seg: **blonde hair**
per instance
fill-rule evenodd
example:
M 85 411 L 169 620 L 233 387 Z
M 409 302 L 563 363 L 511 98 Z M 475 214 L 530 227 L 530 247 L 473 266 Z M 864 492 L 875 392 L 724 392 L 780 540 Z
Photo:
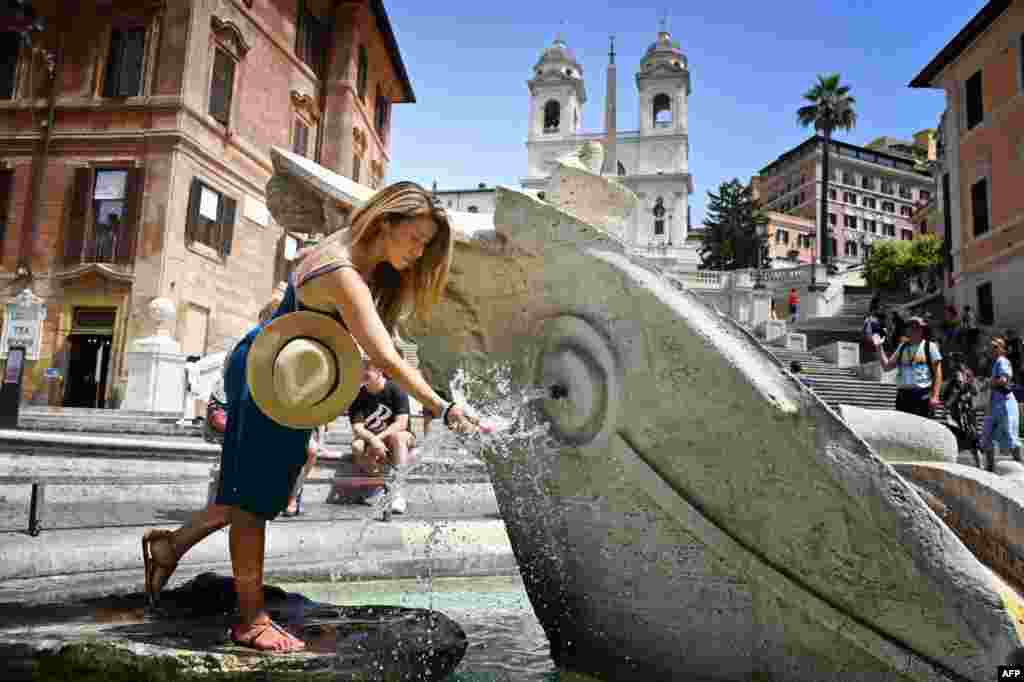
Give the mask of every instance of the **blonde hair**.
M 1007 353 L 1008 349 L 1008 345 L 1005 337 L 1001 336 L 993 336 L 990 340 L 990 344 L 996 346 L 1003 354 Z
M 453 251 L 452 229 L 446 211 L 435 204 L 430 193 L 421 186 L 413 182 L 403 181 L 391 185 L 379 191 L 362 207 L 353 214 L 350 227 L 332 235 L 317 245 L 316 249 L 336 240 L 352 245 L 362 242 L 371 243 L 380 236 L 385 223 L 395 224 L 406 219 L 428 214 L 433 220 L 438 230 L 425 248 L 421 257 L 407 269 L 399 272 L 386 263 L 377 267 L 387 269 L 387 277 L 375 272 L 373 291 L 379 316 L 387 329 L 394 334 L 398 323 L 411 315 L 426 320 L 432 307 L 441 300 L 448 280 Z
M 284 297 L 284 292 L 277 286 L 271 298 L 261 309 L 258 316 L 258 322 L 261 324 L 265 322 L 271 318 L 280 306 Z

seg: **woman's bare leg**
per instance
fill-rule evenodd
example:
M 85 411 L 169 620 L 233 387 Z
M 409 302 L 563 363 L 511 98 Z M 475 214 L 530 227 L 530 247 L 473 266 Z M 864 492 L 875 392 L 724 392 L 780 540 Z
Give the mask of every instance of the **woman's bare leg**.
M 211 504 L 191 517 L 188 523 L 166 536 L 154 539 L 150 545 L 150 550 L 157 564 L 156 570 L 157 580 L 160 584 L 165 584 L 172 574 L 180 558 L 195 545 L 213 533 L 229 524 L 230 506 Z
M 298 497 L 302 490 L 304 483 L 310 472 L 315 465 L 317 458 L 317 449 L 311 445 L 307 450 L 307 459 L 297 478 L 288 503 L 287 510 L 290 514 L 298 511 Z
M 286 632 L 270 626 L 271 620 L 265 609 L 264 594 L 265 523 L 263 519 L 237 508 L 231 508 L 230 513 L 230 546 L 232 566 L 240 612 L 240 623 L 234 628 L 234 637 L 257 649 L 281 652 L 295 651 L 304 648 L 304 642 Z

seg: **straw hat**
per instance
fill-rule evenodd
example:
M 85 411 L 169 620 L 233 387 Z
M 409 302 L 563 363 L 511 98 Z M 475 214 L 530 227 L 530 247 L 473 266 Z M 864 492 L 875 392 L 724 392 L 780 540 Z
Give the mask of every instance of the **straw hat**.
M 300 311 L 282 315 L 264 327 L 253 342 L 249 352 L 247 364 L 247 381 L 254 400 L 262 412 L 279 424 L 296 429 L 308 429 L 330 423 L 346 411 L 357 395 L 361 385 L 362 363 L 358 347 L 346 329 L 330 316 L 310 311 Z

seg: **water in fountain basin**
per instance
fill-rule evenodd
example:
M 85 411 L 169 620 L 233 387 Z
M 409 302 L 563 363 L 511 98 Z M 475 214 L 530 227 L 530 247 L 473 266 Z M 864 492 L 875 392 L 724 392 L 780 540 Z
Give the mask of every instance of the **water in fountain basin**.
M 404 470 L 394 471 L 389 494 L 376 501 L 373 513 L 364 521 L 356 545 L 360 544 L 370 524 L 381 518 L 388 518 L 393 492 L 402 488 L 409 477 L 414 474 L 427 462 L 449 459 L 454 469 L 465 463 L 475 463 L 487 456 L 502 458 L 513 445 L 545 438 L 547 431 L 546 425 L 535 423 L 534 412 L 527 408 L 536 400 L 553 397 L 550 387 L 513 386 L 509 366 L 494 365 L 484 375 L 475 375 L 459 369 L 449 389 L 456 403 L 467 407 L 490 429 L 469 435 L 454 433 L 439 425 L 418 442 L 418 459 Z M 411 590 L 400 592 L 400 599 L 388 598 L 396 605 L 407 605 L 410 600 L 428 609 L 448 612 L 459 621 L 468 620 L 471 639 L 476 628 L 480 639 L 471 645 L 483 651 L 484 668 L 473 666 L 453 677 L 450 682 L 529 680 L 549 682 L 568 679 L 555 671 L 547 654 L 547 643 L 517 578 L 500 578 L 504 590 L 514 581 L 517 607 L 511 612 L 498 608 L 486 614 L 482 624 L 479 612 L 464 614 L 462 609 L 450 605 L 435 581 L 431 557 L 447 541 L 448 522 L 442 520 L 429 520 L 431 528 L 425 540 L 426 571 L 412 584 L 405 584 Z M 434 481 L 427 489 L 432 500 L 443 492 Z M 379 604 L 380 594 L 367 594 L 365 598 Z M 487 590 L 487 580 L 478 587 Z M 485 594 L 485 599 L 492 599 L 494 594 Z

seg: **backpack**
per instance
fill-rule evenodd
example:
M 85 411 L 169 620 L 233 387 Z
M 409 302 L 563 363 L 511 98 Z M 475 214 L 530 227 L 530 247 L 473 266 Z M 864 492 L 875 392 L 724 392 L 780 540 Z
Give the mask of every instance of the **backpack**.
M 930 351 L 934 345 L 937 351 L 938 348 L 929 336 L 923 339 L 925 346 L 924 352 L 925 356 L 925 363 L 928 369 L 931 382 L 934 384 L 936 378 L 935 373 L 930 356 Z M 908 345 L 908 343 L 901 343 L 896 351 L 898 362 L 897 364 L 901 366 L 905 364 L 913 365 L 913 356 L 910 363 L 903 363 L 904 355 L 903 351 Z

